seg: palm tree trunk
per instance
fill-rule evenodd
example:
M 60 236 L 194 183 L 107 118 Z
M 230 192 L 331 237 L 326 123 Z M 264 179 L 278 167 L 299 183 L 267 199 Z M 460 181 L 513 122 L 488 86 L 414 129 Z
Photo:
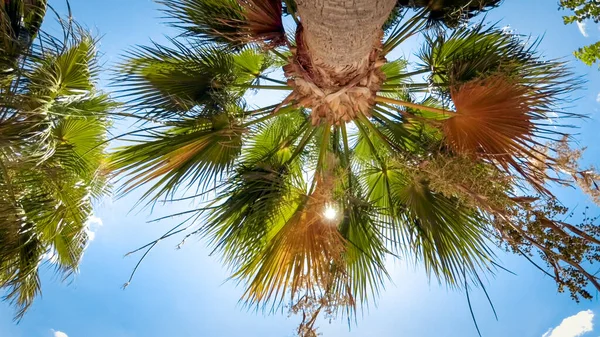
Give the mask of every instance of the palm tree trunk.
M 311 110 L 311 120 L 314 126 L 324 122 L 334 125 L 340 125 L 360 117 L 369 116 L 377 94 L 385 77 L 380 68 L 386 61 L 381 52 L 383 32 L 382 27 L 396 4 L 396 0 L 296 0 L 300 21 L 296 33 L 296 48 L 294 49 L 292 62 L 284 66 L 284 72 L 293 91 L 284 101 L 300 105 Z
M 339 68 L 360 64 L 368 58 L 375 44 L 382 36 L 382 25 L 387 20 L 397 0 L 297 0 L 298 11 L 304 31 L 304 40 L 313 64 L 321 64 L 329 68 Z

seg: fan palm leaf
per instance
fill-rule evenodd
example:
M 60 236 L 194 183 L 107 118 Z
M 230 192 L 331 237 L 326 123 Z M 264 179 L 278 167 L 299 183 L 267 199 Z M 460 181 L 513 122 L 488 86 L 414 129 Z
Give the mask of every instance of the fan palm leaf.
M 448 143 L 458 153 L 478 153 L 494 161 L 505 170 L 515 170 L 541 192 L 548 192 L 543 186 L 543 179 L 549 178 L 546 173 L 547 166 L 534 166 L 530 164 L 540 158 L 544 161 L 551 160 L 534 148 L 540 145 L 541 138 L 554 134 L 560 136 L 559 132 L 549 130 L 544 122 L 561 112 L 554 108 L 556 100 L 576 87 L 578 81 L 566 81 L 572 75 L 557 61 L 540 62 L 533 49 L 519 42 L 515 37 L 500 31 L 484 30 L 481 26 L 474 29 L 459 29 L 449 37 L 439 36 L 421 53 L 421 58 L 426 66 L 434 70 L 429 80 L 439 85 L 443 94 L 449 93 L 456 111 L 455 115 L 449 112 L 443 128 Z

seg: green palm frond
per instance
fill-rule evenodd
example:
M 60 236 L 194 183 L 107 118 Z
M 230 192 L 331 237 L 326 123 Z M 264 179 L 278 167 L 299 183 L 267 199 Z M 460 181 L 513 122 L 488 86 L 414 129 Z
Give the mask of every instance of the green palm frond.
M 20 320 L 33 303 L 33 299 L 41 292 L 41 282 L 37 271 L 42 256 L 45 252 L 46 248 L 35 236 L 31 231 L 31 227 L 26 227 L 18 234 L 18 240 L 13 247 L 8 246 L 7 251 L 3 252 L 0 262 L 0 286 L 7 291 L 4 298 L 17 308 L 15 318 Z
M 161 2 L 166 8 L 165 13 L 174 20 L 172 24 L 176 27 L 182 29 L 188 34 L 199 37 L 203 41 L 226 44 L 230 43 L 228 36 L 234 36 L 239 34 L 240 26 L 244 19 L 242 8 L 236 0 L 167 0 Z M 234 22 L 240 23 L 236 26 L 229 23 Z
M 406 246 L 399 245 L 400 249 L 406 252 L 408 258 L 414 257 L 418 262 L 422 262 L 428 274 L 434 274 L 439 281 L 458 288 L 463 287 L 465 281 L 463 277 L 464 273 L 474 277 L 477 272 L 489 269 L 495 257 L 489 248 L 491 244 L 486 238 L 483 218 L 475 212 L 462 208 L 458 203 L 431 191 L 428 187 L 426 182 L 420 181 L 405 182 L 397 181 L 392 186 L 394 198 L 398 212 L 402 215 L 396 226 L 400 233 L 396 235 L 406 241 Z
M 244 163 L 259 163 L 268 160 L 273 160 L 281 164 L 287 164 L 298 163 L 298 161 L 293 161 L 293 156 L 305 151 L 298 143 L 303 133 L 308 131 L 313 127 L 308 125 L 305 112 L 291 107 L 286 107 L 281 110 L 286 112 L 259 125 L 251 130 L 247 143 L 248 147 L 244 150 Z
M 39 59 L 35 60 L 36 66 L 29 77 L 29 89 L 32 94 L 37 96 L 42 99 L 48 99 L 52 100 L 64 96 L 80 95 L 88 92 L 94 88 L 94 80 L 97 78 L 99 69 L 96 63 L 96 57 L 97 53 L 96 46 L 97 41 L 85 33 L 66 44 L 65 50 L 51 51 L 45 54 Z
M 386 78 L 387 79 L 383 82 L 388 85 L 401 85 L 402 83 L 406 83 L 409 79 L 410 75 L 407 76 L 408 72 L 406 70 L 409 62 L 401 58 L 394 61 L 389 62 L 385 64 L 381 67 L 381 71 L 385 74 Z
M 197 115 L 202 113 L 203 104 L 222 105 L 241 94 L 227 90 L 229 85 L 237 79 L 234 70 L 234 60 L 231 55 L 213 48 L 188 47 L 173 40 L 176 49 L 155 45 L 155 48 L 141 47 L 137 50 L 130 52 L 130 59 L 122 65 L 120 70 L 122 74 L 116 81 L 118 86 L 128 86 L 122 90 L 124 98 L 130 98 L 128 104 L 136 107 L 136 111 L 144 111 L 146 115 L 160 119 L 167 118 L 188 113 Z M 201 110 L 196 113 L 194 109 Z
M 260 80 L 267 71 L 276 65 L 273 56 L 255 48 L 244 48 L 243 50 L 233 55 L 235 67 L 235 69 L 238 75 L 237 84 L 259 84 Z
M 57 121 L 52 128 L 53 137 L 56 143 L 53 158 L 61 168 L 65 169 L 75 174 L 85 182 L 88 192 L 97 198 L 107 193 L 109 187 L 106 180 L 106 160 L 105 155 L 106 145 L 106 134 L 107 130 L 110 125 L 105 118 L 100 115 L 83 117 L 75 115 L 70 115 Z M 105 101 L 95 106 L 99 109 L 104 109 L 101 114 L 111 110 L 114 105 L 111 101 Z
M 226 207 L 217 207 L 210 213 L 207 223 L 202 230 L 210 239 L 213 245 L 222 252 L 226 263 L 234 270 L 237 277 L 244 275 L 248 276 L 254 272 L 257 267 L 256 261 L 281 227 L 294 211 L 298 204 L 296 200 L 302 191 L 303 185 L 302 179 L 297 172 L 290 172 L 280 165 L 272 165 L 267 162 L 249 167 L 243 167 L 232 177 L 231 182 L 224 191 L 216 200 Z
M 203 42 L 209 42 L 226 45 L 238 48 L 252 42 L 264 42 L 274 45 L 285 43 L 285 33 L 282 21 L 282 3 L 278 0 L 161 0 L 160 3 L 165 5 L 167 9 L 165 11 L 168 16 L 174 19 L 173 25 L 178 28 L 183 29 L 186 34 L 198 38 Z
M 250 131 L 248 148 L 244 150 L 239 169 L 229 180 L 216 200 L 222 205 L 210 213 L 209 221 L 204 230 L 216 247 L 223 250 L 227 261 L 235 269 L 237 263 L 247 263 L 264 243 L 260 238 L 268 233 L 256 229 L 261 228 L 265 230 L 289 217 L 290 208 L 297 207 L 296 198 L 306 190 L 300 164 L 303 160 L 301 154 L 306 145 L 301 139 L 302 124 L 306 125 L 306 117 L 301 111 L 295 111 L 274 118 Z
M 173 49 L 155 44 L 153 48 L 149 47 L 141 47 L 129 53 L 129 59 L 120 66 L 121 75 L 115 79 L 115 85 L 121 88 L 122 97 L 127 98 L 131 107 L 154 119 L 163 120 L 177 116 L 188 116 L 209 115 L 239 100 L 250 84 L 271 66 L 271 59 L 255 49 L 248 48 L 234 54 L 211 47 L 204 47 L 197 45 L 187 45 L 172 39 Z
M 384 282 L 388 277 L 385 265 L 385 259 L 387 252 L 385 237 L 380 230 L 384 226 L 385 218 L 381 216 L 381 211 L 384 207 L 377 203 L 369 202 L 361 190 L 361 185 L 356 177 L 352 177 L 340 186 L 344 190 L 343 213 L 343 219 L 339 226 L 339 230 L 346 243 L 344 255 L 346 278 L 337 287 L 348 286 L 356 304 L 367 305 L 368 301 L 378 297 L 379 291 L 383 288 Z
M 430 81 L 439 85 L 452 85 L 461 83 L 505 69 L 515 68 L 519 69 L 523 67 L 532 66 L 537 60 L 534 54 L 535 43 L 529 46 L 525 44 L 516 36 L 493 28 L 485 28 L 480 25 L 473 28 L 461 28 L 448 34 L 442 33 L 427 36 L 427 41 L 418 56 L 423 61 L 423 66 L 433 70 Z
M 471 28 L 460 28 L 448 34 L 427 35 L 427 41 L 418 56 L 423 63 L 423 67 L 433 70 L 430 79 L 436 86 L 448 87 L 467 82 L 476 78 L 484 78 L 493 74 L 501 73 L 516 79 L 520 79 L 523 84 L 536 86 L 540 89 L 548 91 L 557 97 L 572 91 L 578 82 L 571 80 L 566 82 L 566 78 L 572 78 L 570 71 L 566 68 L 564 62 L 542 60 L 535 49 L 539 41 L 524 43 L 519 36 L 492 27 L 486 28 L 482 24 Z M 543 83 L 552 84 L 552 87 Z
M 160 196 L 171 195 L 176 189 L 181 184 L 206 186 L 218 178 L 222 178 L 230 168 L 236 158 L 240 154 L 244 129 L 226 114 L 221 114 L 209 118 L 184 120 L 163 131 L 151 131 L 147 134 L 142 134 L 138 144 L 119 148 L 112 156 L 110 169 L 129 173 L 129 178 L 124 182 L 123 192 L 127 192 L 145 183 L 156 181 L 152 187 L 144 193 L 144 197 L 150 197 L 154 200 Z

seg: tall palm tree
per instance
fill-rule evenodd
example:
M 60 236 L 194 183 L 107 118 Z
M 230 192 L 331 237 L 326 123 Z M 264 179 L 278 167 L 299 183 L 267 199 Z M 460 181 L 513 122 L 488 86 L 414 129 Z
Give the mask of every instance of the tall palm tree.
M 293 312 L 305 312 L 299 332 L 309 336 L 318 313 L 351 313 L 380 291 L 387 276 L 384 262 L 387 257 L 399 257 L 422 264 L 429 275 L 458 289 L 480 281 L 480 274 L 497 268 L 492 247 L 499 244 L 525 256 L 535 248 L 555 270 L 558 284 L 583 297 L 588 281 L 598 288 L 598 280 L 583 269 L 584 251 L 591 252 L 599 241 L 592 227 L 578 227 L 556 220 L 560 212 L 542 209 L 548 200 L 555 200 L 547 187 L 560 167 L 551 149 L 542 148 L 545 141 L 559 135 L 559 130 L 546 124 L 547 119 L 562 113 L 557 105 L 577 84 L 561 61 L 543 61 L 532 47 L 510 33 L 490 27 L 478 26 L 428 30 L 437 6 L 421 6 L 418 12 L 404 10 L 402 18 L 385 33 L 382 28 L 394 8 L 418 4 L 392 0 L 284 0 L 161 0 L 174 25 L 183 32 L 167 46 L 157 45 L 133 49 L 121 67 L 117 83 L 128 100 L 131 115 L 148 124 L 134 134 L 134 144 L 122 147 L 112 154 L 111 169 L 122 176 L 122 193 L 147 184 L 146 201 L 196 199 L 199 205 L 182 214 L 188 219 L 145 248 L 151 249 L 161 240 L 178 233 L 203 234 L 232 270 L 232 277 L 247 285 L 243 300 L 260 308 L 274 308 L 290 303 Z M 405 59 L 388 59 L 394 50 L 416 34 L 423 34 L 426 42 L 417 54 L 420 61 L 410 66 Z M 244 96 L 256 90 L 270 90 L 283 95 L 280 102 L 271 106 L 249 107 Z M 462 21 L 499 1 L 456 1 Z M 575 238 L 556 243 L 551 236 Z M 285 31 L 284 22 L 296 29 Z
M 64 22 L 64 40 L 51 37 L 39 31 L 41 17 L 36 17 L 35 24 L 31 25 L 32 13 L 45 13 L 46 2 L 18 1 L 2 1 L 0 5 L 0 16 L 18 18 L 0 36 L 4 46 L 18 46 L 11 55 L 3 48 L 2 75 L 0 86 L 0 288 L 17 308 L 16 319 L 22 317 L 40 291 L 39 266 L 44 263 L 52 264 L 65 278 L 76 272 L 89 238 L 88 220 L 92 214 L 92 201 L 106 193 L 105 154 L 105 138 L 109 124 L 106 114 L 115 106 L 108 96 L 96 90 L 97 73 L 95 39 L 72 23 Z M 42 7 L 33 9 L 34 3 Z

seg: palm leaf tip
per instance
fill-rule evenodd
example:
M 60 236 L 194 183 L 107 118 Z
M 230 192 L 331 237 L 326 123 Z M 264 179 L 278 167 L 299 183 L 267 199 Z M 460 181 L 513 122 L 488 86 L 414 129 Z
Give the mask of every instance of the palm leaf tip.
M 428 275 L 433 274 L 440 281 L 445 281 L 449 286 L 460 288 L 464 286 L 466 275 L 473 276 L 483 270 L 490 270 L 490 262 L 495 258 L 489 247 L 490 243 L 485 234 L 485 228 L 480 216 L 477 212 L 467 208 L 457 206 L 456 200 L 432 191 L 426 181 L 415 181 L 400 187 L 395 195 L 395 201 L 406 217 L 399 225 L 397 230 L 401 231 L 397 237 L 403 237 L 406 242 L 395 243 L 405 249 L 422 262 Z

